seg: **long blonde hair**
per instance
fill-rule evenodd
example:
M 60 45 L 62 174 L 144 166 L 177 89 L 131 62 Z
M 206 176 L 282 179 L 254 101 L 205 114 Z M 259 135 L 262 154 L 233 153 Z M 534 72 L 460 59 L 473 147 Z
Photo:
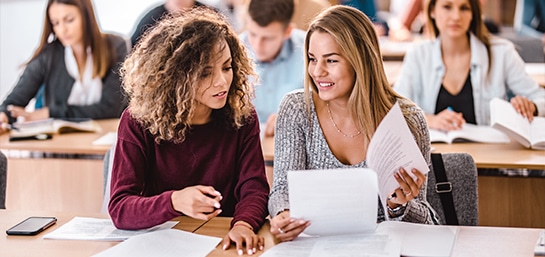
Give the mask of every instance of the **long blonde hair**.
M 207 8 L 198 8 L 162 20 L 152 29 L 148 30 L 143 36 L 124 63 L 121 72 L 124 87 L 129 97 L 129 107 L 132 117 L 142 123 L 155 138 L 156 142 L 165 141 L 183 142 L 190 125 L 190 121 L 195 111 L 197 86 L 204 69 L 217 54 L 215 47 L 222 42 L 227 42 L 221 47 L 229 47 L 232 59 L 233 80 L 228 93 L 227 102 L 223 108 L 212 111 L 212 119 L 223 123 L 234 128 L 238 128 L 245 124 L 251 116 L 254 108 L 251 102 L 253 95 L 253 86 L 249 77 L 254 76 L 254 69 L 238 36 L 232 29 L 224 17 Z
M 397 98 L 402 98 L 390 86 L 385 74 L 377 36 L 373 25 L 369 18 L 359 10 L 352 7 L 341 5 L 337 5 L 327 8 L 315 18 L 309 26 L 305 41 L 305 53 L 308 53 L 310 38 L 315 31 L 329 33 L 334 39 L 341 49 L 343 55 L 355 71 L 355 83 L 350 94 L 348 103 L 350 115 L 358 127 L 361 127 L 369 140 L 384 117 L 394 104 Z M 304 86 L 308 107 L 311 91 L 318 92 L 317 87 L 307 71 L 305 78 Z M 308 71 L 309 57 L 305 55 L 305 66 Z

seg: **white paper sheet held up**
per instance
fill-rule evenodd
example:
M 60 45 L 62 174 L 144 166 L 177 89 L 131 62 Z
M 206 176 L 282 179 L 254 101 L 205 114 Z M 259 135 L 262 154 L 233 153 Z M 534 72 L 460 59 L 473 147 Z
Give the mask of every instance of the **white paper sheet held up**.
M 373 232 L 376 226 L 378 199 L 378 185 L 376 173 L 369 169 L 353 169 L 311 170 L 288 171 L 288 178 L 290 213 L 292 217 L 308 220 L 312 223 L 304 232 L 310 235 L 325 235 Z
M 428 166 L 404 118 L 398 103 L 397 102 L 383 119 L 377 128 L 369 144 L 367 154 L 367 163 L 368 167 L 376 172 L 378 176 L 380 195 L 383 205 L 385 205 L 387 197 L 397 188 L 399 187 L 399 183 L 394 179 L 394 173 L 398 172 L 400 167 L 403 167 L 410 175 L 415 177 L 410 171 L 414 168 L 425 174 L 429 171 Z
M 160 256 L 164 257 L 174 256 L 205 256 L 216 247 L 221 240 L 221 238 L 200 235 L 175 229 L 166 229 L 152 232 L 132 237 L 125 241 L 94 256 L 99 257 L 127 256 L 136 257 Z
M 148 229 L 140 230 L 122 230 L 115 228 L 115 227 L 110 219 L 104 219 L 81 217 L 75 217 L 70 221 L 57 229 L 44 236 L 44 239 L 57 239 L 80 240 L 89 240 L 112 241 L 121 241 L 133 236 L 146 233 L 157 230 L 169 229 L 175 226 L 178 222 L 170 221 Z

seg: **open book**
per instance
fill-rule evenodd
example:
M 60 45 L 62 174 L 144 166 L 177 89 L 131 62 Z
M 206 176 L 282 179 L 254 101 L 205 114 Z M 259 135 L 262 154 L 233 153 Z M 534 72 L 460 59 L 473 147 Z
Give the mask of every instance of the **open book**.
M 442 142 L 446 143 L 467 142 L 494 143 L 509 143 L 510 141 L 507 135 L 500 131 L 494 128 L 487 126 L 482 126 L 471 124 L 465 123 L 460 130 L 444 131 L 437 130 L 433 129 L 429 129 L 430 137 L 431 142 Z
M 534 117 L 533 121 L 530 123 L 528 119 L 519 114 L 509 102 L 495 97 L 490 103 L 491 117 L 491 126 L 503 132 L 527 148 L 545 150 L 545 118 L 541 117 Z
M 45 120 L 18 123 L 14 123 L 10 132 L 9 139 L 11 141 L 34 139 L 42 140 L 51 138 L 53 134 L 60 134 L 74 132 L 100 132 L 101 128 L 96 121 L 88 119 L 82 120 L 68 120 L 54 119 L 50 118 Z

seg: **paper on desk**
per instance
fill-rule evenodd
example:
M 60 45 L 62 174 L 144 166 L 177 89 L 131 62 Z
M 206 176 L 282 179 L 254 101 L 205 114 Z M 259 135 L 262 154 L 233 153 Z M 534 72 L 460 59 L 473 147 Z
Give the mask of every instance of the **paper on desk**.
M 379 224 L 377 227 L 376 233 L 381 234 L 385 234 L 389 236 L 395 241 L 401 241 L 401 255 L 409 257 L 415 256 L 424 257 L 450 257 L 458 231 L 457 227 L 431 225 L 393 221 L 386 221 Z
M 400 186 L 394 177 L 394 173 L 398 172 L 400 167 L 403 167 L 409 174 L 415 178 L 411 171 L 414 168 L 425 174 L 429 171 L 428 166 L 404 118 L 398 103 L 396 103 L 383 119 L 377 128 L 369 144 L 366 158 L 368 167 L 376 172 L 378 177 L 381 201 L 385 206 L 387 197 L 396 189 Z
M 76 217 L 59 228 L 42 237 L 45 239 L 57 239 L 80 240 L 89 240 L 112 241 L 121 241 L 133 236 L 142 234 L 157 230 L 162 230 L 169 229 L 176 225 L 179 222 L 170 221 L 148 229 L 138 230 L 122 230 L 115 228 L 112 221 L 109 219 L 104 219 L 81 217 Z
M 205 256 L 217 246 L 222 239 L 220 238 L 195 234 L 175 229 L 167 229 L 134 236 L 121 243 L 98 254 L 94 255 L 95 257 L 122 256 L 140 257 L 159 256 L 164 257 L 173 256 Z
M 288 179 L 290 210 L 290 215 L 295 218 L 300 218 L 311 221 L 311 225 L 305 229 L 305 233 L 311 235 L 325 235 L 369 232 L 375 229 L 377 217 L 378 195 L 378 185 L 376 173 L 370 169 L 358 168 L 352 169 L 310 170 L 288 171 Z
M 117 139 L 117 133 L 115 132 L 109 132 L 105 134 L 92 142 L 93 145 L 111 145 L 115 143 Z
M 303 238 L 299 237 L 289 242 L 285 242 L 278 244 L 271 248 L 260 256 L 265 257 L 304 256 L 307 257 L 343 257 L 348 256 L 355 257 L 359 256 L 392 257 L 396 257 L 400 256 L 400 252 L 401 246 L 399 241 L 393 240 L 386 235 L 372 234 L 353 234 L 349 235 L 342 235 L 319 237 Z

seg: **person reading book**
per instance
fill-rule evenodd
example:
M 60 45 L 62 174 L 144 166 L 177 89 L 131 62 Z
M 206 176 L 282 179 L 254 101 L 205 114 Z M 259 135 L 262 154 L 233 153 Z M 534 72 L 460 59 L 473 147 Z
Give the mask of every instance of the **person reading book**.
M 97 119 L 118 118 L 125 106 L 119 74 L 116 70 L 127 54 L 127 43 L 122 37 L 101 32 L 93 10 L 92 2 L 88 0 L 49 0 L 45 9 L 45 17 L 42 35 L 38 48 L 27 63 L 25 69 L 18 82 L 0 106 L 0 123 L 13 123 L 17 118 L 22 118 L 26 121 L 32 121 L 50 118 L 84 118 Z M 27 112 L 25 108 L 31 99 L 36 96 L 42 86 L 44 90 L 44 100 L 45 104 L 43 108 Z M 7 126 L 0 126 L 0 133 L 7 131 Z
M 444 131 L 457 130 L 465 123 L 469 123 L 490 126 L 490 100 L 496 97 L 507 100 L 509 93 L 516 95 L 509 100 L 514 108 L 530 121 L 536 116 L 545 116 L 545 88 L 540 87 L 525 71 L 524 63 L 511 42 L 490 35 L 483 21 L 480 0 L 432 0 L 424 7 L 427 18 L 427 28 L 434 39 L 420 43 L 406 53 L 400 76 L 393 87 L 398 93 L 410 99 L 423 109 L 430 128 Z
M 124 86 L 129 98 L 129 105 L 120 118 L 111 176 L 111 194 L 108 210 L 114 225 L 121 229 L 140 229 L 153 227 L 181 215 L 186 215 L 197 219 L 208 220 L 220 215 L 233 217 L 229 231 L 223 239 L 223 249 L 228 249 L 233 242 L 239 254 L 252 254 L 264 248 L 264 238 L 256 234 L 268 214 L 267 203 L 269 190 L 260 140 L 259 122 L 251 100 L 253 93 L 252 77 L 254 73 L 252 64 L 241 42 L 224 17 L 209 9 L 196 8 L 173 17 L 166 17 L 144 35 L 125 61 L 121 70 Z
M 430 166 L 430 144 L 426 121 L 420 109 L 410 101 L 399 95 L 389 86 L 384 70 L 377 36 L 372 23 L 368 17 L 360 11 L 352 7 L 341 5 L 336 5 L 324 10 L 311 23 L 305 39 L 305 63 L 306 69 L 304 91 L 297 91 L 287 94 L 280 105 L 276 126 L 274 178 L 269 203 L 269 212 L 271 216 L 271 233 L 282 242 L 294 239 L 310 225 L 309 221 L 291 217 L 289 208 L 287 172 L 295 170 L 347 168 L 366 168 L 369 144 L 378 126 L 397 101 L 404 118 L 428 167 Z M 393 219 L 411 222 L 432 224 L 437 223 L 435 212 L 425 199 L 426 185 L 427 179 L 424 171 L 399 169 L 394 177 L 399 185 L 394 194 L 386 200 L 387 211 L 380 200 L 377 209 L 377 222 Z

